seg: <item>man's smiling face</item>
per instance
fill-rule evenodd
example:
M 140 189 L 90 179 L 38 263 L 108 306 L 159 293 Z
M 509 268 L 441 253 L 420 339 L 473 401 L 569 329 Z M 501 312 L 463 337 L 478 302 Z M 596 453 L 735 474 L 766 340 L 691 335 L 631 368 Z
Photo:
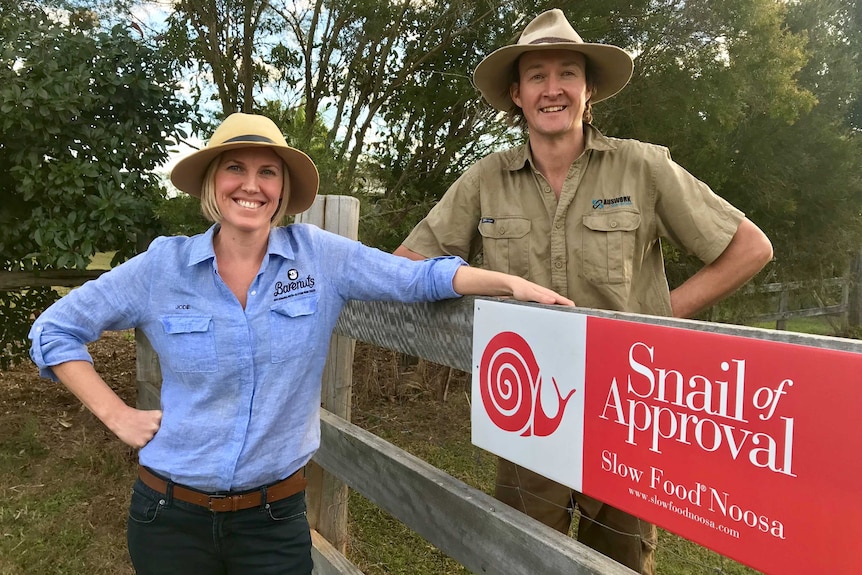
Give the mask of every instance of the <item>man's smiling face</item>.
M 587 88 L 586 67 L 585 57 L 581 53 L 565 50 L 540 50 L 523 54 L 518 63 L 520 82 L 511 84 L 510 93 L 513 101 L 522 109 L 531 137 L 540 137 L 556 138 L 581 129 L 584 110 L 592 92 Z

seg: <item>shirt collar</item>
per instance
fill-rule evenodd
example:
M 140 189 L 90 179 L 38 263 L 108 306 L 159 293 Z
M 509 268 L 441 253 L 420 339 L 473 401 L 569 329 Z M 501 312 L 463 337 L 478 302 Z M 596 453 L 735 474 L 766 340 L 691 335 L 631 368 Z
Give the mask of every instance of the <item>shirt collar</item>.
M 296 259 L 295 253 L 292 245 L 290 241 L 290 234 L 286 233 L 275 233 L 279 228 L 271 228 L 269 239 L 268 250 L 268 255 L 277 255 L 287 259 Z M 291 226 L 286 226 L 285 231 L 289 230 Z
M 191 244 L 187 265 L 192 266 L 205 261 L 215 258 L 212 239 L 220 224 L 214 224 L 203 234 L 194 235 L 190 240 Z
M 220 225 L 216 223 L 208 229 L 205 233 L 197 235 L 191 238 L 191 247 L 187 264 L 189 267 L 205 261 L 215 259 L 215 255 L 213 245 L 213 238 Z M 273 233 L 276 228 L 273 228 L 270 232 L 267 251 L 267 255 L 277 255 L 287 259 L 295 259 L 293 247 L 290 244 L 287 234 L 283 234 Z
M 596 128 L 590 124 L 584 124 L 585 146 L 585 150 L 592 150 L 603 151 L 614 150 L 618 147 Z M 528 142 L 516 149 L 507 167 L 508 171 L 517 171 L 525 167 L 528 163 L 534 165 L 531 149 Z

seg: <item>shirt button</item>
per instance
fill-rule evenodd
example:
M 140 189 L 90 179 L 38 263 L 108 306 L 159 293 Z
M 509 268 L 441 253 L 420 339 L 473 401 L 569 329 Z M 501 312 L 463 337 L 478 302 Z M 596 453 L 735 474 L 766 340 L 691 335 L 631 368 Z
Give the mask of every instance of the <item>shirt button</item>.
M 616 221 L 612 221 L 610 225 L 612 229 L 613 228 L 616 228 L 618 225 Z
M 505 227 L 501 227 L 499 230 L 498 235 L 502 235 L 501 236 L 506 233 L 506 229 Z
M 561 261 L 557 260 L 554 265 L 557 269 L 561 269 L 563 267 L 563 263 Z
M 255 291 L 257 290 L 253 290 L 250 295 L 255 296 L 257 292 Z

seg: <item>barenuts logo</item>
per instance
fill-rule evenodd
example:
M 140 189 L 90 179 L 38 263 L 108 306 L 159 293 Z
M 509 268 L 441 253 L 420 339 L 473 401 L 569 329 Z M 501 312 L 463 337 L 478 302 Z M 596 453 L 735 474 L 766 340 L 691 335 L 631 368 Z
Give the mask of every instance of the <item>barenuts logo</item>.
M 278 301 L 295 295 L 299 295 L 313 290 L 315 283 L 315 279 L 310 275 L 303 279 L 299 279 L 299 272 L 293 268 L 287 271 L 288 282 L 283 282 L 279 281 L 275 283 L 273 294 L 274 301 Z
M 559 403 L 556 416 L 550 418 L 541 404 L 541 387 L 543 383 L 535 357 L 528 343 L 519 335 L 513 332 L 501 332 L 491 339 L 484 350 L 481 361 L 479 379 L 481 397 L 486 412 L 494 424 L 503 431 L 518 433 L 523 436 L 549 436 L 559 427 L 567 403 L 576 390 L 572 390 L 564 398 L 561 394 L 555 380 L 551 378 Z

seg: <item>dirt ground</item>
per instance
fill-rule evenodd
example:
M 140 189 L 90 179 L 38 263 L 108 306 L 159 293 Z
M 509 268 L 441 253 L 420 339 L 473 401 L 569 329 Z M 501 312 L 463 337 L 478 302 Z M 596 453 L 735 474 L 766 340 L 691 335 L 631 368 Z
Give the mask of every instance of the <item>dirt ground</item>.
M 0 373 L 0 563 L 0 575 L 51 573 L 77 573 L 122 575 L 132 572 L 125 546 L 125 524 L 129 493 L 136 473 L 136 452 L 122 444 L 61 384 L 39 377 L 38 371 L 29 360 Z M 392 352 L 358 343 L 355 365 L 353 421 L 395 441 L 414 441 L 421 445 L 439 445 L 455 431 L 452 420 L 469 421 L 463 393 L 467 375 L 436 366 L 417 366 Z M 108 384 L 130 405 L 136 404 L 135 345 L 132 332 L 109 332 L 89 347 L 96 368 Z M 452 392 L 459 401 L 441 402 Z
M 61 573 L 132 574 L 125 547 L 125 510 L 135 470 L 135 453 L 116 438 L 60 384 L 40 377 L 34 365 L 28 361 L 0 373 L 0 531 L 0 574 Z M 90 348 L 94 363 L 109 385 L 128 403 L 135 403 L 135 345 L 130 333 L 110 333 Z

